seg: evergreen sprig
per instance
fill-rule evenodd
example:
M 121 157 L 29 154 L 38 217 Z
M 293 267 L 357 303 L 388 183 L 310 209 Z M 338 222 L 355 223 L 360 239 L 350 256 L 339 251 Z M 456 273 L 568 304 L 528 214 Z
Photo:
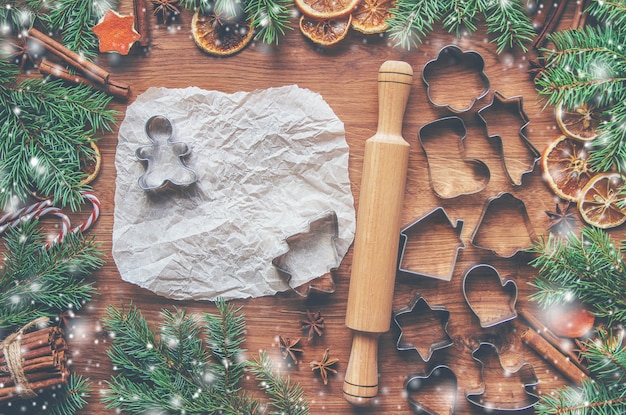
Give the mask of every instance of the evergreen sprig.
M 568 386 L 554 391 L 550 394 L 543 394 L 535 407 L 537 415 L 577 415 L 581 414 L 598 415 L 620 415 L 626 413 L 626 384 L 624 380 L 626 365 L 626 351 L 623 346 L 623 328 L 616 335 L 601 328 L 598 333 L 598 338 L 584 342 L 582 356 L 589 361 L 588 367 L 591 373 L 591 379 L 583 379 L 581 388 Z
M 292 0 L 248 0 L 245 9 L 245 11 L 252 23 L 253 30 L 256 30 L 255 39 L 259 39 L 266 44 L 278 44 L 280 38 L 285 34 L 286 30 L 292 29 L 289 25 L 289 20 L 292 14 L 291 12 Z
M 254 364 L 245 360 L 243 346 L 245 331 L 245 320 L 241 310 L 220 299 L 216 301 L 217 314 L 204 313 L 202 319 L 189 315 L 183 310 L 161 311 L 162 322 L 153 330 L 135 305 L 122 309 L 109 306 L 103 323 L 113 338 L 113 343 L 107 352 L 117 373 L 108 383 L 109 394 L 102 399 L 108 409 L 115 408 L 130 414 L 160 413 L 215 414 L 251 415 L 263 413 L 261 403 L 239 385 L 247 368 L 255 368 Z M 266 391 L 279 412 L 285 414 L 307 414 L 309 410 L 296 412 L 286 403 L 303 402 L 304 398 L 300 387 L 270 372 L 267 361 L 260 372 L 254 372 L 259 382 L 268 387 Z
M 545 59 L 545 69 L 535 80 L 538 91 L 545 99 L 546 105 L 562 105 L 567 109 L 573 109 L 584 103 L 591 103 L 600 108 L 604 108 L 603 121 L 598 128 L 598 137 L 591 142 L 588 162 L 595 171 L 602 172 L 617 169 L 622 172 L 626 172 L 626 95 L 626 51 L 623 46 L 626 42 L 626 1 L 604 1 L 594 0 L 586 11 L 601 23 L 597 26 L 587 26 L 574 30 L 566 30 L 552 33 L 548 38 L 554 47 L 542 49 Z
M 39 317 L 46 316 L 52 319 L 69 308 L 76 310 L 82 308 L 91 298 L 96 291 L 92 283 L 87 282 L 86 278 L 103 264 L 99 248 L 92 239 L 87 239 L 80 233 L 69 233 L 61 243 L 51 245 L 49 249 L 43 249 L 46 240 L 36 220 L 29 220 L 17 227 L 8 230 L 5 239 L 4 265 L 0 273 L 0 329 L 16 329 Z
M 26 79 L 18 83 L 16 79 L 17 71 L 15 64 L 4 61 L 0 62 L 0 98 L 0 119 L 4 120 L 0 127 L 0 184 L 0 210 L 6 210 L 28 199 L 33 191 L 42 195 L 52 195 L 55 203 L 77 210 L 84 200 L 80 192 L 91 188 L 80 182 L 88 175 L 82 171 L 82 163 L 95 157 L 90 143 L 96 139 L 95 134 L 111 130 L 118 112 L 106 109 L 112 98 L 104 93 L 86 85 L 68 86 L 61 81 L 36 78 Z
M 515 0 L 439 0 L 435 1 L 421 0 L 397 0 L 390 11 L 392 16 L 386 21 L 389 25 L 390 38 L 395 41 L 396 45 L 408 49 L 422 42 L 422 38 L 426 36 L 432 29 L 435 22 L 440 21 L 445 29 L 459 37 L 465 31 L 470 34 L 477 29 L 476 23 L 482 14 L 487 26 L 487 32 L 495 36 L 492 42 L 497 44 L 497 53 L 502 53 L 505 49 L 517 46 L 526 51 L 526 43 L 530 42 L 535 35 L 530 18 L 526 13 L 522 2 Z
M 624 267 L 623 256 L 626 251 L 624 243 L 617 247 L 613 243 L 609 234 L 602 229 L 590 227 L 586 227 L 581 230 L 581 238 L 571 233 L 566 240 L 550 234 L 535 244 L 532 249 L 538 255 L 530 264 L 538 269 L 538 274 L 530 284 L 537 290 L 528 298 L 546 308 L 578 299 L 590 305 L 597 316 L 607 319 L 609 325 L 626 323 L 626 300 L 623 294 L 626 290 L 626 271 Z
M 87 403 L 86 399 L 90 397 L 90 389 L 91 383 L 88 378 L 72 373 L 69 378 L 68 382 L 63 387 L 59 399 L 51 403 L 46 409 L 45 415 L 70 415 L 75 413 L 84 407 Z

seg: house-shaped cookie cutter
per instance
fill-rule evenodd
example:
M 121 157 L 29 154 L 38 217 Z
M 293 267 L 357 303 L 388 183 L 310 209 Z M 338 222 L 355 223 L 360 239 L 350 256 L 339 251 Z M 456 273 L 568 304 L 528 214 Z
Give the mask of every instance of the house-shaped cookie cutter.
M 429 383 L 434 382 L 444 383 L 448 383 L 449 388 L 454 391 L 448 410 L 445 414 L 454 414 L 456 405 L 457 378 L 453 371 L 446 365 L 438 365 L 431 370 L 427 375 L 410 375 L 405 382 L 405 390 L 409 404 L 414 414 L 421 415 L 443 415 L 443 413 L 438 412 L 421 403 L 419 400 L 413 399 L 412 394 L 419 392 L 419 390 L 426 387 Z M 440 390 L 438 385 L 437 390 Z
M 464 51 L 456 45 L 449 45 L 442 48 L 439 52 L 436 58 L 429 61 L 424 65 L 422 72 L 422 80 L 426 87 L 426 94 L 429 101 L 433 106 L 445 108 L 455 113 L 462 113 L 471 109 L 475 102 L 483 97 L 489 92 L 490 86 L 489 80 L 484 70 L 485 66 L 484 60 L 481 54 L 472 50 Z M 461 108 L 456 107 L 452 104 L 437 102 L 433 99 L 433 95 L 431 90 L 433 82 L 437 77 L 444 77 L 449 76 L 448 73 L 453 67 L 463 67 L 474 68 L 472 71 L 477 73 L 479 81 L 482 85 L 482 90 L 474 97 L 472 97 L 468 106 Z M 456 81 L 444 79 L 445 83 L 453 86 L 458 93 L 458 85 L 462 80 L 456 80 Z
M 494 91 L 492 102 L 478 111 L 477 116 L 483 125 L 487 138 L 497 143 L 503 168 L 510 182 L 514 185 L 518 186 L 522 184 L 522 179 L 524 175 L 532 172 L 537 161 L 541 158 L 541 154 L 525 135 L 525 129 L 529 125 L 530 121 L 527 115 L 523 109 L 523 100 L 522 96 L 513 96 L 508 98 L 498 91 Z M 492 133 L 493 128 L 490 128 L 486 115 L 489 111 L 507 109 L 511 107 L 515 108 L 513 112 L 519 115 L 520 125 L 518 132 L 518 138 L 526 149 L 530 157 L 530 161 L 527 168 L 519 172 L 519 177 L 513 177 L 511 169 L 507 160 L 508 153 L 505 150 L 504 142 L 505 138 L 496 133 Z M 520 162 L 519 157 L 512 157 L 513 161 L 518 165 Z
M 172 140 L 173 134 L 173 126 L 169 119 L 162 115 L 156 115 L 149 118 L 145 125 L 145 131 L 151 143 L 150 145 L 138 147 L 135 153 L 137 159 L 146 163 L 146 172 L 139 177 L 138 183 L 142 190 L 149 191 L 158 191 L 168 189 L 172 187 L 185 187 L 197 182 L 197 175 L 195 171 L 185 165 L 184 159 L 191 154 L 191 148 L 184 142 Z
M 467 270 L 463 278 L 463 292 L 466 302 L 472 311 L 479 319 L 481 327 L 486 328 L 492 327 L 511 320 L 517 317 L 517 312 L 515 308 L 518 293 L 517 286 L 513 280 L 504 280 L 496 268 L 488 264 L 477 264 Z M 498 290 L 504 291 L 509 299 L 508 303 L 503 303 L 501 298 L 494 294 Z M 497 280 L 498 287 L 492 289 L 484 283 L 484 279 Z M 477 293 L 475 288 L 472 283 L 472 280 L 479 281 L 481 292 Z M 488 281 L 489 284 L 493 284 L 493 281 Z
M 302 297 L 307 297 L 312 290 L 328 294 L 335 292 L 335 286 L 332 274 L 339 266 L 340 260 L 336 245 L 338 237 L 338 219 L 335 211 L 327 210 L 309 220 L 301 231 L 293 234 L 283 239 L 288 249 L 274 258 L 272 263 L 289 284 L 290 288 Z M 330 252 L 332 258 L 325 266 L 325 272 L 310 282 L 297 286 L 291 285 L 294 272 L 294 259 L 301 261 L 310 259 L 316 261 L 315 249 L 321 249 Z M 318 258 L 324 256 L 318 254 Z
M 424 362 L 428 362 L 435 351 L 452 346 L 454 343 L 447 331 L 447 327 L 450 313 L 444 306 L 430 306 L 426 300 L 419 294 L 416 294 L 411 300 L 407 306 L 393 313 L 393 322 L 397 329 L 397 337 L 396 346 L 397 350 L 402 351 L 415 350 Z M 425 316 L 429 311 L 433 319 L 437 320 L 436 324 L 440 325 L 443 335 L 440 339 L 434 341 L 424 348 L 406 339 L 406 333 L 407 327 L 401 320 L 409 316 L 416 319 L 420 323 L 430 324 L 428 320 L 423 320 Z M 422 327 L 416 331 L 426 332 Z
M 433 210 L 400 231 L 400 252 L 398 264 L 398 270 L 404 273 L 417 276 L 424 276 L 449 281 L 452 279 L 459 251 L 466 247 L 461 238 L 464 221 L 459 219 L 454 224 L 443 207 L 438 207 Z M 415 270 L 403 267 L 404 260 L 407 255 L 408 242 L 412 234 L 419 232 L 429 233 L 432 232 L 432 222 L 439 223 L 444 223 L 450 227 L 458 239 L 458 242 L 455 248 L 449 252 L 447 257 L 451 259 L 449 262 L 449 272 L 438 274 L 432 272 Z M 442 262 L 443 256 L 440 255 L 437 259 L 438 264 Z M 429 249 L 433 247 L 424 247 L 424 252 Z

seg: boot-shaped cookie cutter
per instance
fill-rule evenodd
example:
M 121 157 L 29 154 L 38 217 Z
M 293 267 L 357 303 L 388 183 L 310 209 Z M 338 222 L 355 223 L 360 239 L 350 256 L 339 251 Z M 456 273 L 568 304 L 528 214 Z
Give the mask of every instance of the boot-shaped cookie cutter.
M 450 313 L 444 306 L 430 306 L 426 300 L 418 293 L 412 299 L 407 306 L 393 313 L 393 321 L 398 333 L 397 337 L 396 346 L 397 350 L 402 351 L 415 350 L 424 362 L 428 362 L 435 351 L 452 346 L 454 343 L 447 331 L 447 327 Z M 424 333 L 433 334 L 433 324 L 440 326 L 439 338 L 435 339 L 428 339 L 422 344 L 423 337 L 419 338 L 420 344 L 410 338 L 417 339 L 419 335 Z M 413 330 L 412 336 L 409 336 L 408 329 Z
M 157 115 L 148 119 L 145 126 L 145 131 L 152 144 L 137 148 L 135 154 L 138 160 L 145 162 L 147 166 L 145 173 L 140 176 L 138 182 L 140 187 L 146 191 L 158 191 L 176 187 L 185 187 L 197 182 L 197 175 L 195 171 L 186 166 L 184 160 L 191 153 L 191 149 L 186 143 L 172 140 L 173 134 L 173 127 L 169 119 L 161 115 Z
M 289 284 L 290 288 L 302 297 L 307 297 L 312 290 L 328 294 L 335 292 L 335 284 L 332 274 L 339 266 L 340 260 L 336 245 L 338 237 L 338 219 L 335 211 L 328 210 L 309 220 L 302 231 L 286 237 L 284 241 L 287 246 L 287 250 L 273 259 L 272 263 Z M 313 263 L 321 257 L 328 257 L 330 252 L 331 261 L 324 265 L 325 271 L 315 279 L 307 283 L 295 286 L 291 283 L 295 270 L 296 264 Z
M 525 129 L 529 125 L 530 121 L 523 109 L 523 100 L 521 96 L 506 97 L 498 91 L 494 91 L 492 102 L 478 111 L 477 116 L 483 125 L 486 134 L 489 140 L 496 142 L 500 155 L 503 168 L 510 182 L 514 185 L 521 186 L 523 176 L 532 172 L 537 161 L 541 158 L 541 154 L 525 135 Z M 504 127 L 500 126 L 501 130 L 498 132 L 498 126 L 490 125 L 490 119 L 497 119 L 501 126 L 503 123 L 507 126 L 514 123 L 518 125 L 516 137 L 510 136 L 503 136 L 502 131 Z M 509 142 L 515 139 L 519 139 L 526 153 L 523 157 L 519 154 L 508 155 Z M 517 120 L 507 120 L 506 116 L 514 115 Z M 523 165 L 515 170 L 512 166 Z M 493 117 L 489 115 L 493 113 Z

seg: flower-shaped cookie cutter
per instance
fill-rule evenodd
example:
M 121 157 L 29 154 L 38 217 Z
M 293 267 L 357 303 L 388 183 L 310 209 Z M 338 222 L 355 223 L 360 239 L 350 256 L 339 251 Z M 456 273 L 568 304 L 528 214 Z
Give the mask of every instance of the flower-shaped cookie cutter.
M 144 191 L 158 191 L 168 189 L 172 187 L 185 187 L 197 182 L 197 175 L 195 171 L 185 165 L 184 158 L 191 154 L 191 148 L 184 142 L 172 140 L 173 134 L 173 126 L 169 119 L 161 115 L 156 115 L 149 118 L 145 125 L 145 131 L 152 144 L 137 148 L 135 154 L 137 159 L 146 163 L 146 171 L 139 177 L 138 184 Z
M 397 350 L 402 351 L 415 350 L 424 362 L 428 362 L 436 350 L 439 350 L 453 345 L 454 343 L 448 333 L 447 328 L 450 312 L 443 306 L 430 306 L 426 300 L 418 293 L 411 300 L 407 306 L 393 313 L 393 321 L 395 326 L 398 330 L 396 345 Z M 415 338 L 419 337 L 420 342 L 425 339 L 425 333 L 431 336 L 434 334 L 438 335 L 438 338 L 426 339 L 428 346 L 424 349 L 423 345 L 408 339 L 407 331 L 410 329 L 420 335 L 413 336 Z M 440 325 L 441 329 L 440 333 L 436 333 L 433 329 L 432 324 Z M 410 317 L 411 321 L 406 320 Z
M 405 390 L 409 404 L 414 414 L 421 415 L 438 415 L 445 412 L 439 412 L 423 404 L 418 400 L 415 399 L 411 396 L 419 393 L 421 389 L 426 389 L 430 386 L 435 386 L 441 401 L 448 397 L 449 402 L 441 402 L 442 406 L 448 406 L 446 414 L 454 414 L 456 405 L 457 378 L 453 371 L 446 365 L 438 365 L 431 370 L 427 375 L 412 375 L 407 378 L 405 382 Z M 445 393 L 441 393 L 442 389 L 449 390 L 449 394 Z
M 487 413 L 508 413 L 527 410 L 533 407 L 539 400 L 535 390 L 539 382 L 530 363 L 524 363 L 515 370 L 507 370 L 502 367 L 497 347 L 493 344 L 488 342 L 482 342 L 479 346 L 472 354 L 472 358 L 480 364 L 481 368 L 481 377 L 483 381 L 483 388 L 479 391 L 466 393 L 466 398 L 468 402 L 482 409 Z M 495 386 L 500 389 L 499 383 L 506 379 L 511 382 L 516 382 L 512 375 L 518 375 L 520 382 L 517 383 L 523 391 L 518 392 L 513 396 L 496 397 L 500 399 L 495 400 L 489 395 L 487 379 L 485 372 L 494 370 L 495 369 L 506 372 L 505 376 L 501 373 L 497 376 L 492 375 L 489 379 L 499 379 L 499 381 Z
M 504 280 L 496 268 L 488 264 L 478 264 L 473 266 L 465 272 L 463 279 L 463 292 L 466 302 L 472 311 L 479 319 L 481 327 L 486 328 L 492 327 L 511 320 L 517 317 L 517 312 L 515 308 L 518 293 L 517 286 L 513 280 Z M 498 290 L 505 294 L 509 301 L 504 301 Z M 495 289 L 491 288 L 495 283 L 500 286 Z
M 489 92 L 490 86 L 490 82 L 484 70 L 485 66 L 484 60 L 481 54 L 472 50 L 464 51 L 455 45 L 449 45 L 442 48 L 435 59 L 428 61 L 424 66 L 422 72 L 422 78 L 426 88 L 427 98 L 432 105 L 439 107 L 446 108 L 455 113 L 462 113 L 471 109 L 475 102 L 483 97 Z M 457 78 L 470 76 L 471 74 L 475 74 L 476 81 L 481 84 L 481 88 L 476 95 L 469 99 L 469 105 L 460 108 L 454 104 L 437 102 L 433 95 L 431 88 L 437 84 L 450 85 L 455 89 L 452 94 L 457 98 L 459 93 L 459 84 L 463 80 Z M 456 69 L 458 74 L 449 74 Z
M 525 174 L 532 172 L 537 161 L 541 158 L 541 154 L 525 135 L 525 129 L 529 125 L 530 121 L 527 115 L 523 109 L 523 100 L 522 96 L 518 96 L 506 97 L 498 91 L 494 91 L 492 102 L 478 111 L 477 116 L 482 123 L 487 137 L 497 143 L 499 150 L 503 168 L 510 182 L 514 185 L 518 186 L 522 184 L 522 179 Z M 510 156 L 512 163 L 506 162 L 509 156 L 509 152 L 505 149 L 505 141 L 508 142 L 511 137 L 503 137 L 502 132 L 496 132 L 498 127 L 490 126 L 490 120 L 496 120 L 505 124 L 515 124 L 516 134 L 520 141 L 526 154 L 521 154 L 520 150 L 515 154 Z M 512 165 L 517 166 L 525 163 L 526 167 L 520 169 L 514 173 Z M 506 115 L 510 115 L 515 114 L 517 121 L 506 119 Z M 488 115 L 494 113 L 492 117 Z M 524 162 L 524 158 L 529 159 Z
M 273 259 L 272 263 L 289 284 L 290 288 L 302 297 L 307 297 L 312 290 L 328 294 L 335 292 L 335 286 L 332 274 L 339 266 L 340 260 L 336 245 L 338 237 L 338 219 L 335 211 L 327 210 L 309 220 L 303 230 L 283 239 L 287 246 L 287 250 Z M 294 267 L 300 266 L 295 264 L 311 263 L 324 257 L 330 257 L 331 261 L 324 265 L 326 271 L 310 282 L 302 284 L 296 286 L 292 285 L 292 279 L 295 271 Z
M 466 247 L 461 238 L 464 221 L 459 219 L 454 224 L 443 207 L 438 207 L 400 231 L 400 254 L 398 268 L 399 271 L 412 275 L 419 276 L 424 276 L 449 281 L 452 279 L 459 251 Z M 432 265 L 437 269 L 423 270 L 416 269 L 412 266 L 404 265 L 405 261 L 408 257 L 409 244 L 409 240 L 417 237 L 416 233 L 423 237 L 424 249 L 432 249 L 431 243 L 428 239 L 438 239 L 439 247 L 441 244 L 441 235 L 434 235 L 432 230 L 439 230 L 444 226 L 449 228 L 449 233 L 454 233 L 454 247 L 443 253 L 439 253 L 436 263 Z M 444 263 L 444 258 L 449 258 L 448 262 Z M 445 264 L 447 270 L 442 270 Z

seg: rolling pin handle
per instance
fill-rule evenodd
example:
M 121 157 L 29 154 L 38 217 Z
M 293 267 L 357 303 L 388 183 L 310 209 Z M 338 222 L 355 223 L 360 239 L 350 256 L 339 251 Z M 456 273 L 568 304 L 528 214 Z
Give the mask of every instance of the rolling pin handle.
M 349 362 L 348 363 L 344 380 L 343 392 L 345 400 L 354 406 L 369 406 L 378 393 L 378 369 L 377 365 L 378 345 L 380 333 L 371 333 L 355 331 L 353 335 L 353 339 Z

